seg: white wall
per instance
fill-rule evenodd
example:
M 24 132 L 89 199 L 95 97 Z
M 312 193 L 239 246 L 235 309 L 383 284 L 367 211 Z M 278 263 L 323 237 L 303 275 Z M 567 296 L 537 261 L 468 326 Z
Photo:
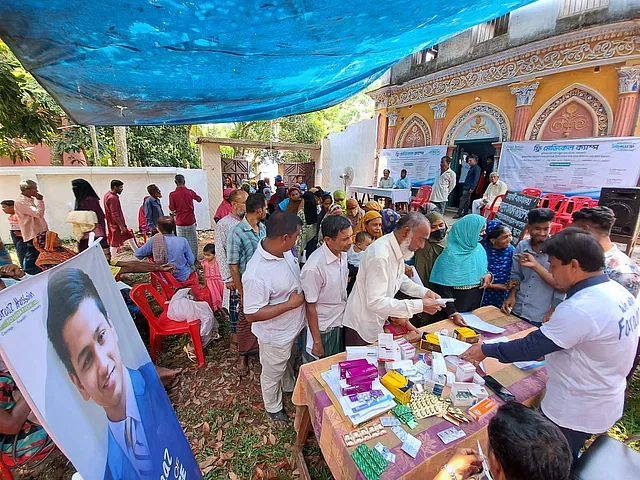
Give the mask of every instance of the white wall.
M 340 177 L 346 166 L 351 166 L 355 173 L 352 185 L 368 186 L 374 183 L 374 176 L 376 145 L 376 133 L 377 125 L 376 118 L 361 121 L 348 127 L 342 132 L 333 133 L 328 136 L 328 142 L 323 142 L 323 152 L 328 146 L 330 150 L 330 170 L 329 185 L 322 185 L 332 191 L 344 188 L 343 181 Z
M 206 171 L 197 169 L 168 168 L 160 167 L 147 168 L 130 167 L 4 167 L 0 168 L 0 200 L 18 198 L 20 194 L 18 184 L 23 179 L 32 179 L 38 183 L 40 191 L 44 197 L 46 208 L 46 218 L 50 229 L 57 232 L 63 237 L 70 237 L 72 232 L 71 225 L 66 223 L 69 208 L 68 204 L 73 205 L 74 197 L 71 188 L 71 180 L 78 178 L 82 178 L 90 182 L 101 199 L 108 190 L 112 179 L 118 179 L 124 182 L 124 191 L 120 198 L 128 227 L 138 230 L 138 212 L 144 197 L 148 194 L 146 190 L 147 185 L 154 183 L 161 189 L 163 196 L 161 200 L 165 214 L 168 214 L 168 195 L 175 188 L 174 177 L 177 173 L 184 174 L 187 186 L 194 190 L 203 198 L 203 202 L 195 204 L 195 212 L 199 229 L 211 229 L 208 207 L 208 199 Z M 5 242 L 10 243 L 9 229 L 6 216 L 2 214 L 4 218 L 0 218 L 0 235 Z
M 510 43 L 514 43 L 518 44 L 533 40 L 540 36 L 549 34 L 555 30 L 557 20 L 560 6 L 560 0 L 539 0 L 530 4 L 515 10 L 510 13 L 509 32 Z

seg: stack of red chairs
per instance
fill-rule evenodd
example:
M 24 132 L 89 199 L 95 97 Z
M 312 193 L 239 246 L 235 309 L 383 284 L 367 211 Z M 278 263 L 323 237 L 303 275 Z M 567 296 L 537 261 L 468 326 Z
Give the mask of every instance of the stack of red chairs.
M 416 211 L 423 205 L 429 202 L 432 191 L 432 186 L 420 186 L 418 190 L 417 194 L 412 200 L 409 207 L 409 211 Z
M 536 197 L 541 197 L 543 191 L 537 188 L 526 188 L 520 191 L 521 194 Z
M 169 301 L 177 290 L 184 288 L 191 288 L 195 298 L 198 301 L 205 301 L 213 308 L 210 293 L 208 287 L 200 285 L 198 277 L 196 272 L 192 272 L 190 276 L 183 282 L 179 282 L 170 272 L 152 272 L 150 275 L 151 279 L 151 283 L 154 288 L 162 294 L 166 301 Z
M 592 205 L 594 201 L 591 197 L 581 196 L 574 196 L 568 198 L 556 215 L 555 222 L 562 224 L 562 228 L 569 226 L 572 221 L 572 214 L 573 212 Z

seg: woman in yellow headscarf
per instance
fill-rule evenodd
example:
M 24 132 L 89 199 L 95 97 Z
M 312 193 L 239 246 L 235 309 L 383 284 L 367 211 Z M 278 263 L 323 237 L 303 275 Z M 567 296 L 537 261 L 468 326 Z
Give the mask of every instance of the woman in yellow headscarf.
M 374 241 L 379 238 L 383 235 L 382 226 L 382 215 L 375 211 L 368 211 L 362 218 L 352 237 L 352 241 L 355 243 L 355 237 L 359 232 L 364 231 L 368 233 L 373 237 Z
M 363 207 L 364 212 L 375 211 L 380 212 L 382 211 L 382 207 L 379 202 L 375 201 L 370 201 L 366 203 L 365 203 Z
M 346 193 L 342 190 L 334 190 L 333 195 L 334 203 L 337 203 L 341 208 L 344 213 L 347 209 L 346 204 Z

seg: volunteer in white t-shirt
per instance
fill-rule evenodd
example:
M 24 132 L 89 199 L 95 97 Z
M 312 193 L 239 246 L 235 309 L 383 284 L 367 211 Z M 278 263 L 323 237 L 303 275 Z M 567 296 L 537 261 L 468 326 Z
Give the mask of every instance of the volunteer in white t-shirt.
M 525 338 L 497 344 L 479 344 L 471 347 L 461 358 L 477 363 L 487 356 L 497 358 L 502 362 L 531 361 L 545 355 L 548 378 L 546 393 L 541 405 L 542 413 L 561 428 L 568 441 L 575 459 L 586 439 L 593 434 L 606 432 L 622 416 L 625 396 L 626 378 L 633 363 L 638 340 L 639 307 L 630 293 L 604 273 L 604 251 L 593 235 L 577 228 L 567 228 L 546 241 L 544 248 L 549 257 L 551 274 L 560 287 L 567 290 L 567 299 L 558 306 L 548 322 Z
M 281 212 L 273 213 L 266 223 L 266 237 L 259 243 L 255 253 L 247 264 L 242 280 L 244 295 L 244 314 L 251 324 L 252 332 L 258 339 L 260 360 L 262 367 L 260 379 L 263 399 L 266 409 L 273 421 L 288 423 L 289 419 L 283 407 L 282 392 L 292 393 L 295 383 L 293 368 L 294 359 L 292 353 L 298 337 L 300 333 L 306 325 L 306 320 L 299 265 L 291 251 L 298 237 L 302 223 L 299 217 L 289 212 Z

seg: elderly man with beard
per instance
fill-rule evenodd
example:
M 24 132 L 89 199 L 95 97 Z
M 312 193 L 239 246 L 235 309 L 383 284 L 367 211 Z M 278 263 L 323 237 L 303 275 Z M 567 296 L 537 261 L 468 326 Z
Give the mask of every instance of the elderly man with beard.
M 345 334 L 345 346 L 360 346 L 376 342 L 379 333 L 383 333 L 383 326 L 388 317 L 409 318 L 418 313 L 425 312 L 433 315 L 442 308 L 437 300 L 439 296 L 434 292 L 413 282 L 405 273 L 405 261 L 412 258 L 416 250 L 424 247 L 425 241 L 430 236 L 430 225 L 428 220 L 419 212 L 411 212 L 399 220 L 394 231 L 380 238 L 367 249 L 361 260 L 358 276 L 352 292 L 347 302 L 343 323 Z M 413 299 L 401 300 L 394 298 L 399 290 Z

